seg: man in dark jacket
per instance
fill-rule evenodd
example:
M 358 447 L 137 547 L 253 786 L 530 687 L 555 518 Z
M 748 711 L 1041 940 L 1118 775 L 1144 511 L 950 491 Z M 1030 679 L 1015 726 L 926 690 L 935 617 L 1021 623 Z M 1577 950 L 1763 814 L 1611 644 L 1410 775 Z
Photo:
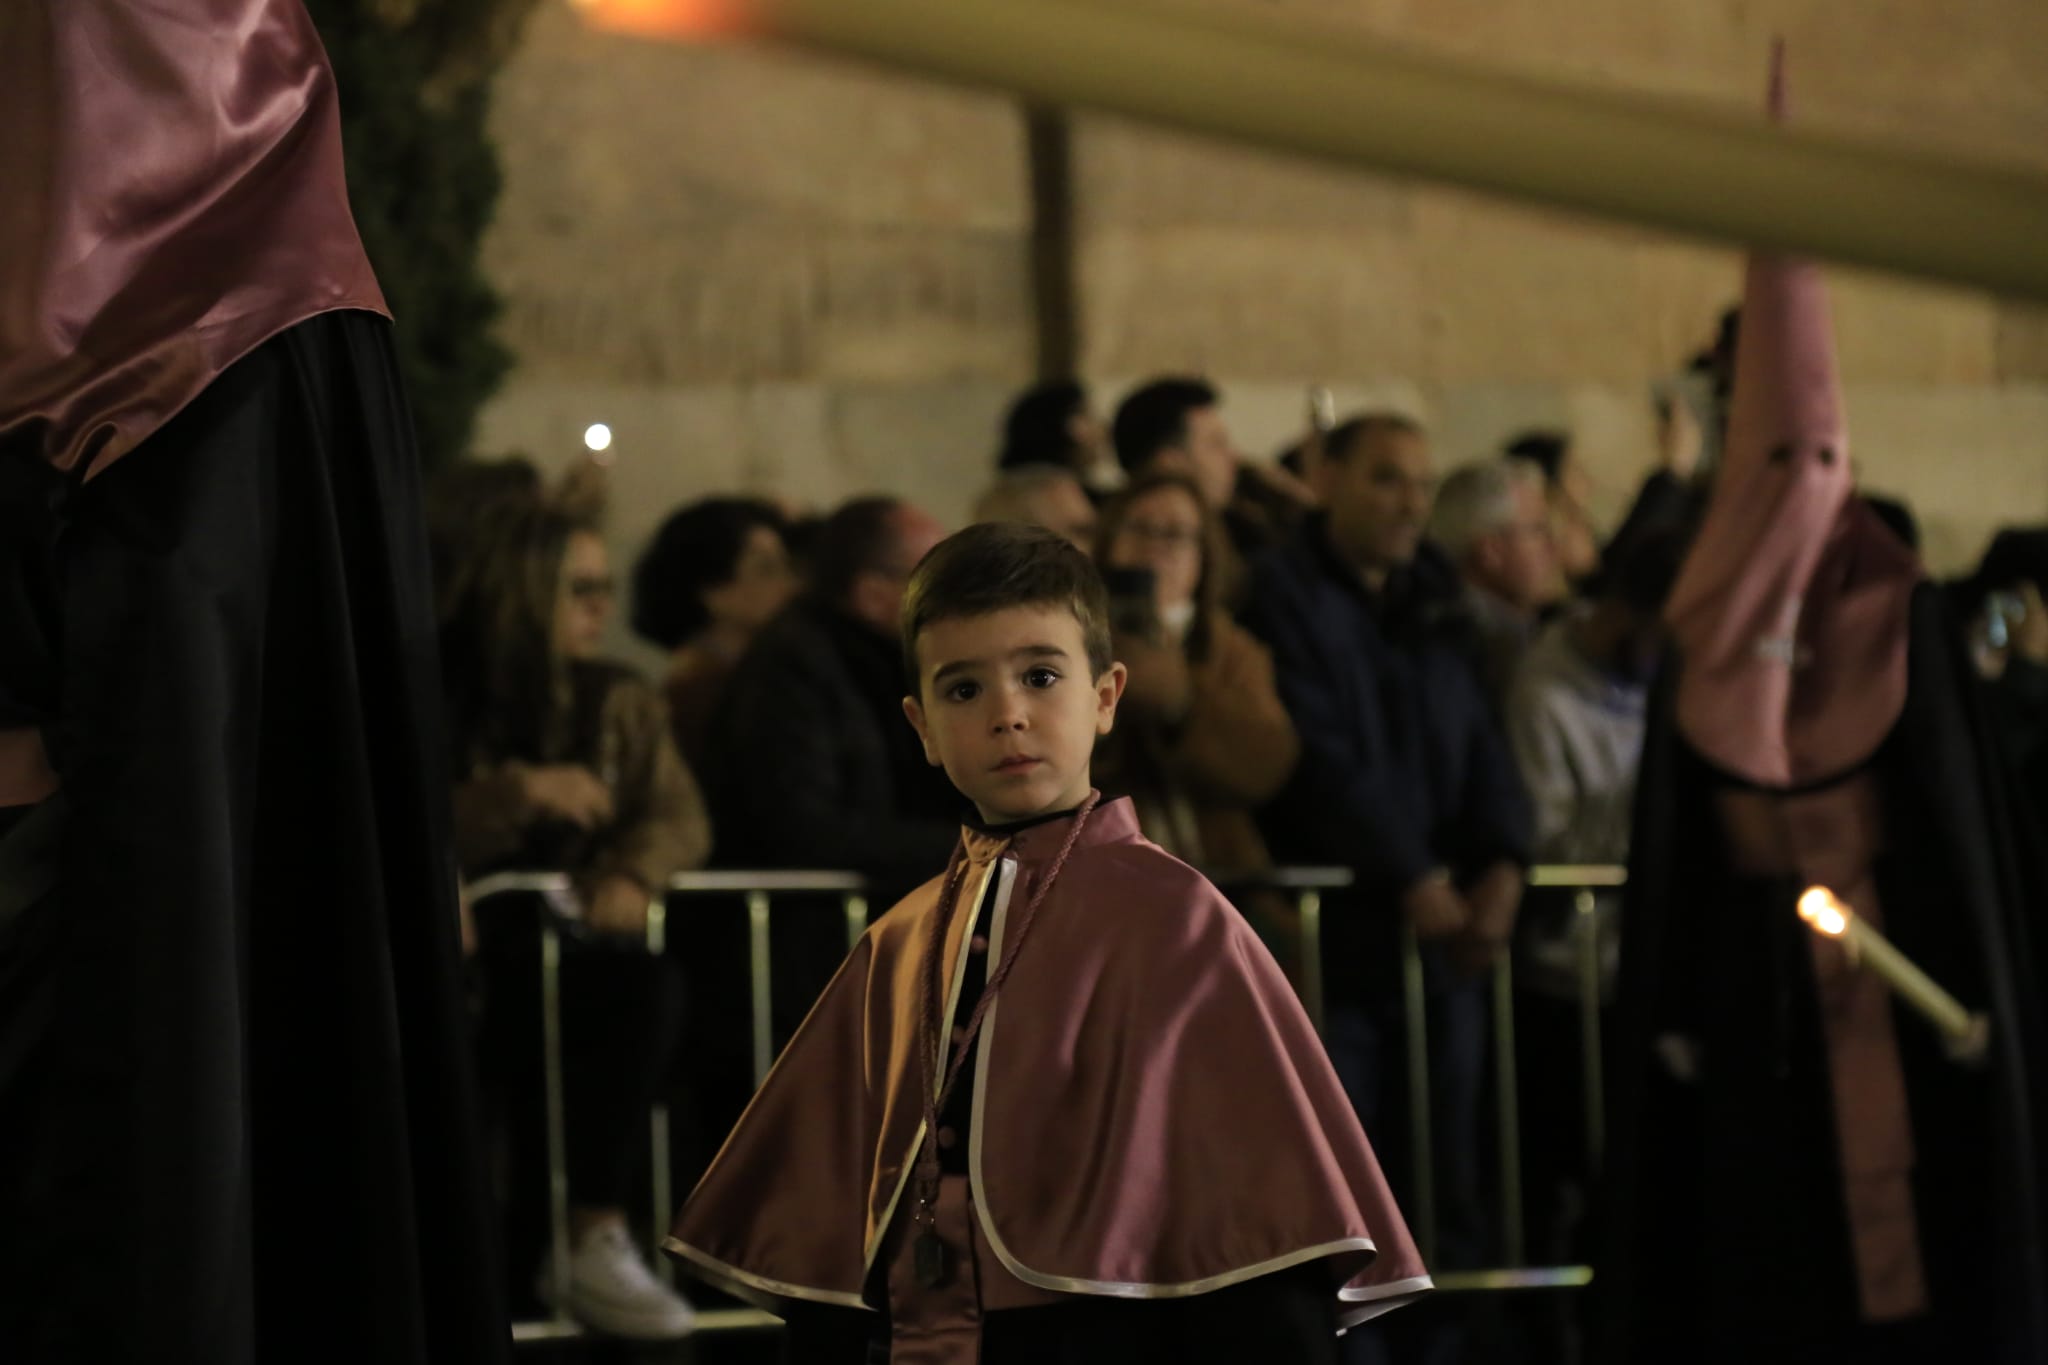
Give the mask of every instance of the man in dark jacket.
M 1149 381 L 1125 397 L 1114 416 L 1112 435 L 1117 459 L 1131 479 L 1160 469 L 1183 473 L 1194 480 L 1206 504 L 1222 521 L 1232 562 L 1225 572 L 1225 597 L 1236 602 L 1237 561 L 1276 546 L 1298 525 L 1311 495 L 1285 467 L 1249 463 L 1238 453 L 1222 414 L 1222 395 L 1207 380 L 1190 377 L 1165 377 Z
M 1281 695 L 1306 743 L 1295 777 L 1262 817 L 1275 857 L 1281 862 L 1349 866 L 1358 878 L 1355 891 L 1331 899 L 1325 953 L 1328 1046 L 1363 1120 L 1393 1140 L 1384 1156 L 1397 1193 L 1428 1241 L 1435 1212 L 1434 1265 L 1470 1264 L 1485 1254 L 1477 1174 L 1485 1005 L 1480 973 L 1509 939 L 1520 898 L 1527 820 L 1518 778 L 1460 638 L 1455 574 L 1422 539 L 1435 482 L 1426 436 L 1413 422 L 1395 415 L 1368 415 L 1332 431 L 1320 480 L 1328 512 L 1254 566 L 1245 621 L 1274 653 Z M 1436 1156 L 1433 1212 L 1418 1188 L 1410 1150 L 1400 942 L 1404 923 L 1421 940 Z
M 906 691 L 897 639 L 897 615 L 909 573 L 944 531 L 932 517 L 906 502 L 865 497 L 846 504 L 826 522 L 813 551 L 813 589 L 764 629 L 738 667 L 713 728 L 708 785 L 721 862 L 729 866 L 848 869 L 868 875 L 877 904 L 892 903 L 943 862 L 957 833 L 958 803 L 943 778 L 927 762 L 901 707 Z
M 942 772 L 929 766 L 901 705 L 908 690 L 902 668 L 897 617 L 910 572 L 944 531 L 926 512 L 894 498 L 872 497 L 850 501 L 825 521 L 809 551 L 811 589 L 760 631 L 735 670 L 711 724 L 703 781 L 716 835 L 714 862 L 732 869 L 836 869 L 865 875 L 870 906 L 885 909 L 943 865 L 957 834 L 961 806 Z M 771 1031 L 777 1044 L 791 1036 L 846 953 L 836 898 L 781 896 L 771 923 Z M 691 1127 L 677 1173 L 686 1182 L 702 1170 L 750 1097 L 758 1077 L 745 1038 L 728 1029 L 693 1027 Z M 728 968 L 747 959 L 748 948 L 730 918 L 698 916 L 684 960 L 694 1018 L 730 1018 L 747 1010 L 747 979 Z

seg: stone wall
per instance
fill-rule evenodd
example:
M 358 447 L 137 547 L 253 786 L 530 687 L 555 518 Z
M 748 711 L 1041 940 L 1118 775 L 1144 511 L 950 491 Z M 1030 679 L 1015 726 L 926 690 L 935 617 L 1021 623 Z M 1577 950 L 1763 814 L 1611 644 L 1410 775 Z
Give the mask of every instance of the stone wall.
M 1031 223 L 1022 119 L 1008 101 L 779 50 L 653 46 L 583 32 L 566 5 L 545 5 L 500 86 L 494 119 L 508 181 L 487 264 L 509 299 L 505 333 L 521 364 L 484 419 L 482 445 L 567 460 L 588 421 L 607 420 L 618 435 L 616 546 L 629 554 L 671 504 L 717 488 L 776 490 L 820 505 L 872 487 L 908 491 L 957 519 L 983 478 L 1004 396 L 1029 377 L 1034 347 L 1026 252 Z M 1574 429 L 1612 510 L 1627 494 L 1651 446 L 1650 387 L 1701 341 L 1740 285 L 1733 253 L 1391 179 L 1349 174 L 1095 116 L 1074 123 L 1082 368 L 1107 402 L 1129 381 L 1168 368 L 1207 371 L 1226 386 L 1239 439 L 1255 454 L 1273 450 L 1299 426 L 1305 385 L 1329 382 L 1347 402 L 1394 401 L 1431 421 L 1445 464 L 1481 454 L 1524 425 Z M 2048 168 L 2048 7 L 2024 0 L 1933 8 L 1903 0 L 1552 0 L 1217 0 L 1370 32 L 1440 53 L 1744 108 L 1756 107 L 1771 35 L 1789 40 L 1795 117 L 1815 125 Z M 1921 514 L 1934 567 L 1962 566 L 1997 523 L 2048 516 L 2048 316 L 1984 295 L 1838 270 L 1831 278 L 1856 451 L 1867 484 L 1907 497 Z
M 499 83 L 493 117 L 505 170 L 505 190 L 485 261 L 508 303 L 502 333 L 519 358 L 516 372 L 481 418 L 479 449 L 527 452 L 554 468 L 577 456 L 584 427 L 602 420 L 615 432 L 612 543 L 622 571 L 669 509 L 698 495 L 735 488 L 780 493 L 819 507 L 867 490 L 915 490 L 949 518 L 961 516 L 983 478 L 1004 396 L 1030 377 L 1033 333 L 1026 264 L 1031 218 L 1021 120 L 1006 100 L 898 80 L 857 67 L 742 47 L 653 46 L 586 32 L 564 3 L 537 10 L 523 47 Z

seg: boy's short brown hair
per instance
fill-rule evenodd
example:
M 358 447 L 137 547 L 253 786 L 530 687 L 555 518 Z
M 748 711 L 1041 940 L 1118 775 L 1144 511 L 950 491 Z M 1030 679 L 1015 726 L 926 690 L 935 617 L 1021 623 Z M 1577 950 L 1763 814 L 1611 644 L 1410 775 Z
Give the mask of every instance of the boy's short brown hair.
M 1051 606 L 1069 609 L 1081 627 L 1090 669 L 1099 678 L 1112 664 L 1107 590 L 1092 561 L 1063 537 L 1043 528 L 1010 521 L 976 524 L 943 540 L 920 561 L 907 586 L 900 618 L 905 674 L 914 695 L 923 695 L 916 641 L 923 630 L 939 621 L 984 615 L 1018 607 Z

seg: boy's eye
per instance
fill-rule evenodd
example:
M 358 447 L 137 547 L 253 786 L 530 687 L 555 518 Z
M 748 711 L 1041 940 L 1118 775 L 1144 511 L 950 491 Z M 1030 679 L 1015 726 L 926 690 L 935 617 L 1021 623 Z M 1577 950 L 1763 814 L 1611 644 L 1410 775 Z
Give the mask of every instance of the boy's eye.
M 1061 677 L 1055 670 L 1045 667 L 1038 667 L 1030 670 L 1023 676 L 1027 686 L 1040 689 L 1052 687 Z
M 960 681 L 955 683 L 946 690 L 945 695 L 948 700 L 958 702 L 965 702 L 973 699 L 979 693 L 979 684 L 972 681 Z

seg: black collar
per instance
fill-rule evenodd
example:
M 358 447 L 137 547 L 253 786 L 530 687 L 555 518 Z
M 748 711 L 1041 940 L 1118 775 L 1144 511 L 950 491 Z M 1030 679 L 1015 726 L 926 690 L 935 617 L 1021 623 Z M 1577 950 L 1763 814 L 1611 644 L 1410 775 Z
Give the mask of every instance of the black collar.
M 996 837 L 1007 837 L 1038 826 L 1073 817 L 1080 811 L 1078 806 L 1017 821 L 1001 823 L 991 823 L 983 821 L 976 810 L 970 806 L 962 821 L 965 826 L 980 833 Z

